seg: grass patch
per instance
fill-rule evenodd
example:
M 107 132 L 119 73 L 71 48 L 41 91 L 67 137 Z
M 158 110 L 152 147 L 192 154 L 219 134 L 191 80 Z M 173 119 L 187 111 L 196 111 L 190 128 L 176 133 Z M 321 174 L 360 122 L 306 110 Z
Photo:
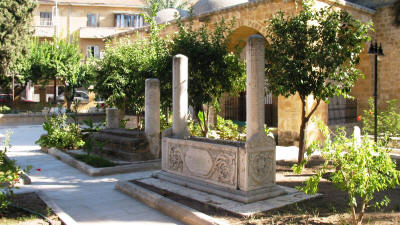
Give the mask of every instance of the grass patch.
M 74 158 L 80 161 L 84 162 L 89 165 L 97 168 L 108 167 L 112 167 L 118 165 L 110 161 L 99 156 L 93 155 L 81 154 L 77 154 L 72 156 L 74 157 Z

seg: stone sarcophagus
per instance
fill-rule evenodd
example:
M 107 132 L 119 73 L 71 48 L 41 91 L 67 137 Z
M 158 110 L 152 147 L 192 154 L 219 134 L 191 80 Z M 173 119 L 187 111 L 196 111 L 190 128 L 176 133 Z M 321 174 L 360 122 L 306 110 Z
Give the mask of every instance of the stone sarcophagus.
M 285 193 L 284 190 L 275 185 L 275 141 L 271 137 L 263 135 L 250 142 L 235 142 L 215 140 L 203 138 L 196 138 L 182 139 L 171 137 L 163 137 L 162 142 L 162 172 L 158 174 L 159 179 L 163 179 L 199 190 L 211 193 L 242 202 L 246 203 L 277 196 Z

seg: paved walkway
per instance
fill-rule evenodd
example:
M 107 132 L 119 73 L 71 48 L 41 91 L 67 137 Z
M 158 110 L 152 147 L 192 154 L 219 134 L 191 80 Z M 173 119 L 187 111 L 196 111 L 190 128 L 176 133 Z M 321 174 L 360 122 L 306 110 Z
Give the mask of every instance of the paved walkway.
M 32 165 L 31 175 L 32 184 L 21 187 L 20 191 L 41 190 L 66 213 L 80 224 L 108 224 L 112 225 L 125 224 L 180 224 L 179 222 L 121 193 L 114 189 L 115 182 L 119 180 L 127 180 L 137 178 L 150 176 L 152 172 L 143 172 L 131 173 L 98 177 L 91 177 L 69 166 L 49 155 L 42 153 L 39 146 L 33 144 L 44 132 L 41 126 L 35 125 L 30 126 L 20 126 L 8 127 L 0 126 L 0 133 L 4 134 L 8 129 L 13 132 L 11 139 L 12 148 L 8 153 L 9 157 L 16 160 L 20 166 Z
M 91 177 L 67 165 L 51 156 L 41 152 L 39 146 L 34 143 L 44 132 L 41 126 L 37 125 L 27 125 L 25 126 L 0 126 L 0 133 L 5 134 L 9 129 L 13 132 L 11 139 L 12 147 L 8 153 L 9 157 L 16 160 L 19 165 L 24 166 L 30 165 L 33 167 L 30 174 L 32 181 L 31 185 L 22 186 L 20 190 L 23 191 L 38 190 L 42 191 L 66 213 L 80 224 L 110 224 L 114 225 L 121 224 L 180 224 L 177 221 L 115 190 L 114 187 L 115 182 L 119 180 L 127 180 L 136 178 L 149 177 L 154 171 L 131 173 L 98 177 Z M 297 155 L 297 147 L 278 147 L 277 154 L 277 160 L 286 159 L 296 159 Z

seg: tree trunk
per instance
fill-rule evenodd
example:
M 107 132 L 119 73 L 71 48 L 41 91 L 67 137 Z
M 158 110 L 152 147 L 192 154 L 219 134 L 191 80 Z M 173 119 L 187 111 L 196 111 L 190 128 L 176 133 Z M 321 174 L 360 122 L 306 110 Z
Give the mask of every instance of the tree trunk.
M 53 102 L 56 106 L 57 103 L 56 96 L 57 87 L 56 89 L 57 85 L 56 82 L 57 80 L 55 76 L 54 81 L 54 89 Z
M 304 154 L 306 149 L 305 142 L 305 133 L 307 125 L 308 122 L 311 117 L 318 107 L 320 103 L 321 99 L 316 99 L 316 103 L 308 114 L 307 116 L 306 113 L 306 96 L 300 96 L 300 97 L 302 104 L 302 109 L 301 122 L 299 138 L 299 145 L 298 162 L 299 166 L 300 164 L 304 158 Z
M 305 146 L 305 129 L 307 124 L 306 117 L 306 106 L 305 99 L 303 98 L 301 98 L 302 104 L 301 123 L 299 137 L 299 143 L 298 162 L 298 166 L 302 162 L 304 158 Z

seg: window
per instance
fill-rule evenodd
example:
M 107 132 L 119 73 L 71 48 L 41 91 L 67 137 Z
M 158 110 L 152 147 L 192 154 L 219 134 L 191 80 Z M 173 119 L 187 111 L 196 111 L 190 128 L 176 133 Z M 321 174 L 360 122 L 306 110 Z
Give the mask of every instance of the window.
M 130 15 L 128 14 L 115 14 L 115 27 L 119 27 L 123 28 L 127 27 L 138 28 L 143 26 L 143 18 L 141 15 L 137 14 Z
M 52 13 L 50 12 L 40 12 L 40 25 L 43 26 L 52 26 Z
M 100 57 L 99 46 L 93 45 L 88 45 L 86 51 L 86 57 L 88 58 L 93 57 L 98 58 Z
M 87 14 L 87 26 L 90 27 L 99 27 L 99 15 L 97 14 Z

